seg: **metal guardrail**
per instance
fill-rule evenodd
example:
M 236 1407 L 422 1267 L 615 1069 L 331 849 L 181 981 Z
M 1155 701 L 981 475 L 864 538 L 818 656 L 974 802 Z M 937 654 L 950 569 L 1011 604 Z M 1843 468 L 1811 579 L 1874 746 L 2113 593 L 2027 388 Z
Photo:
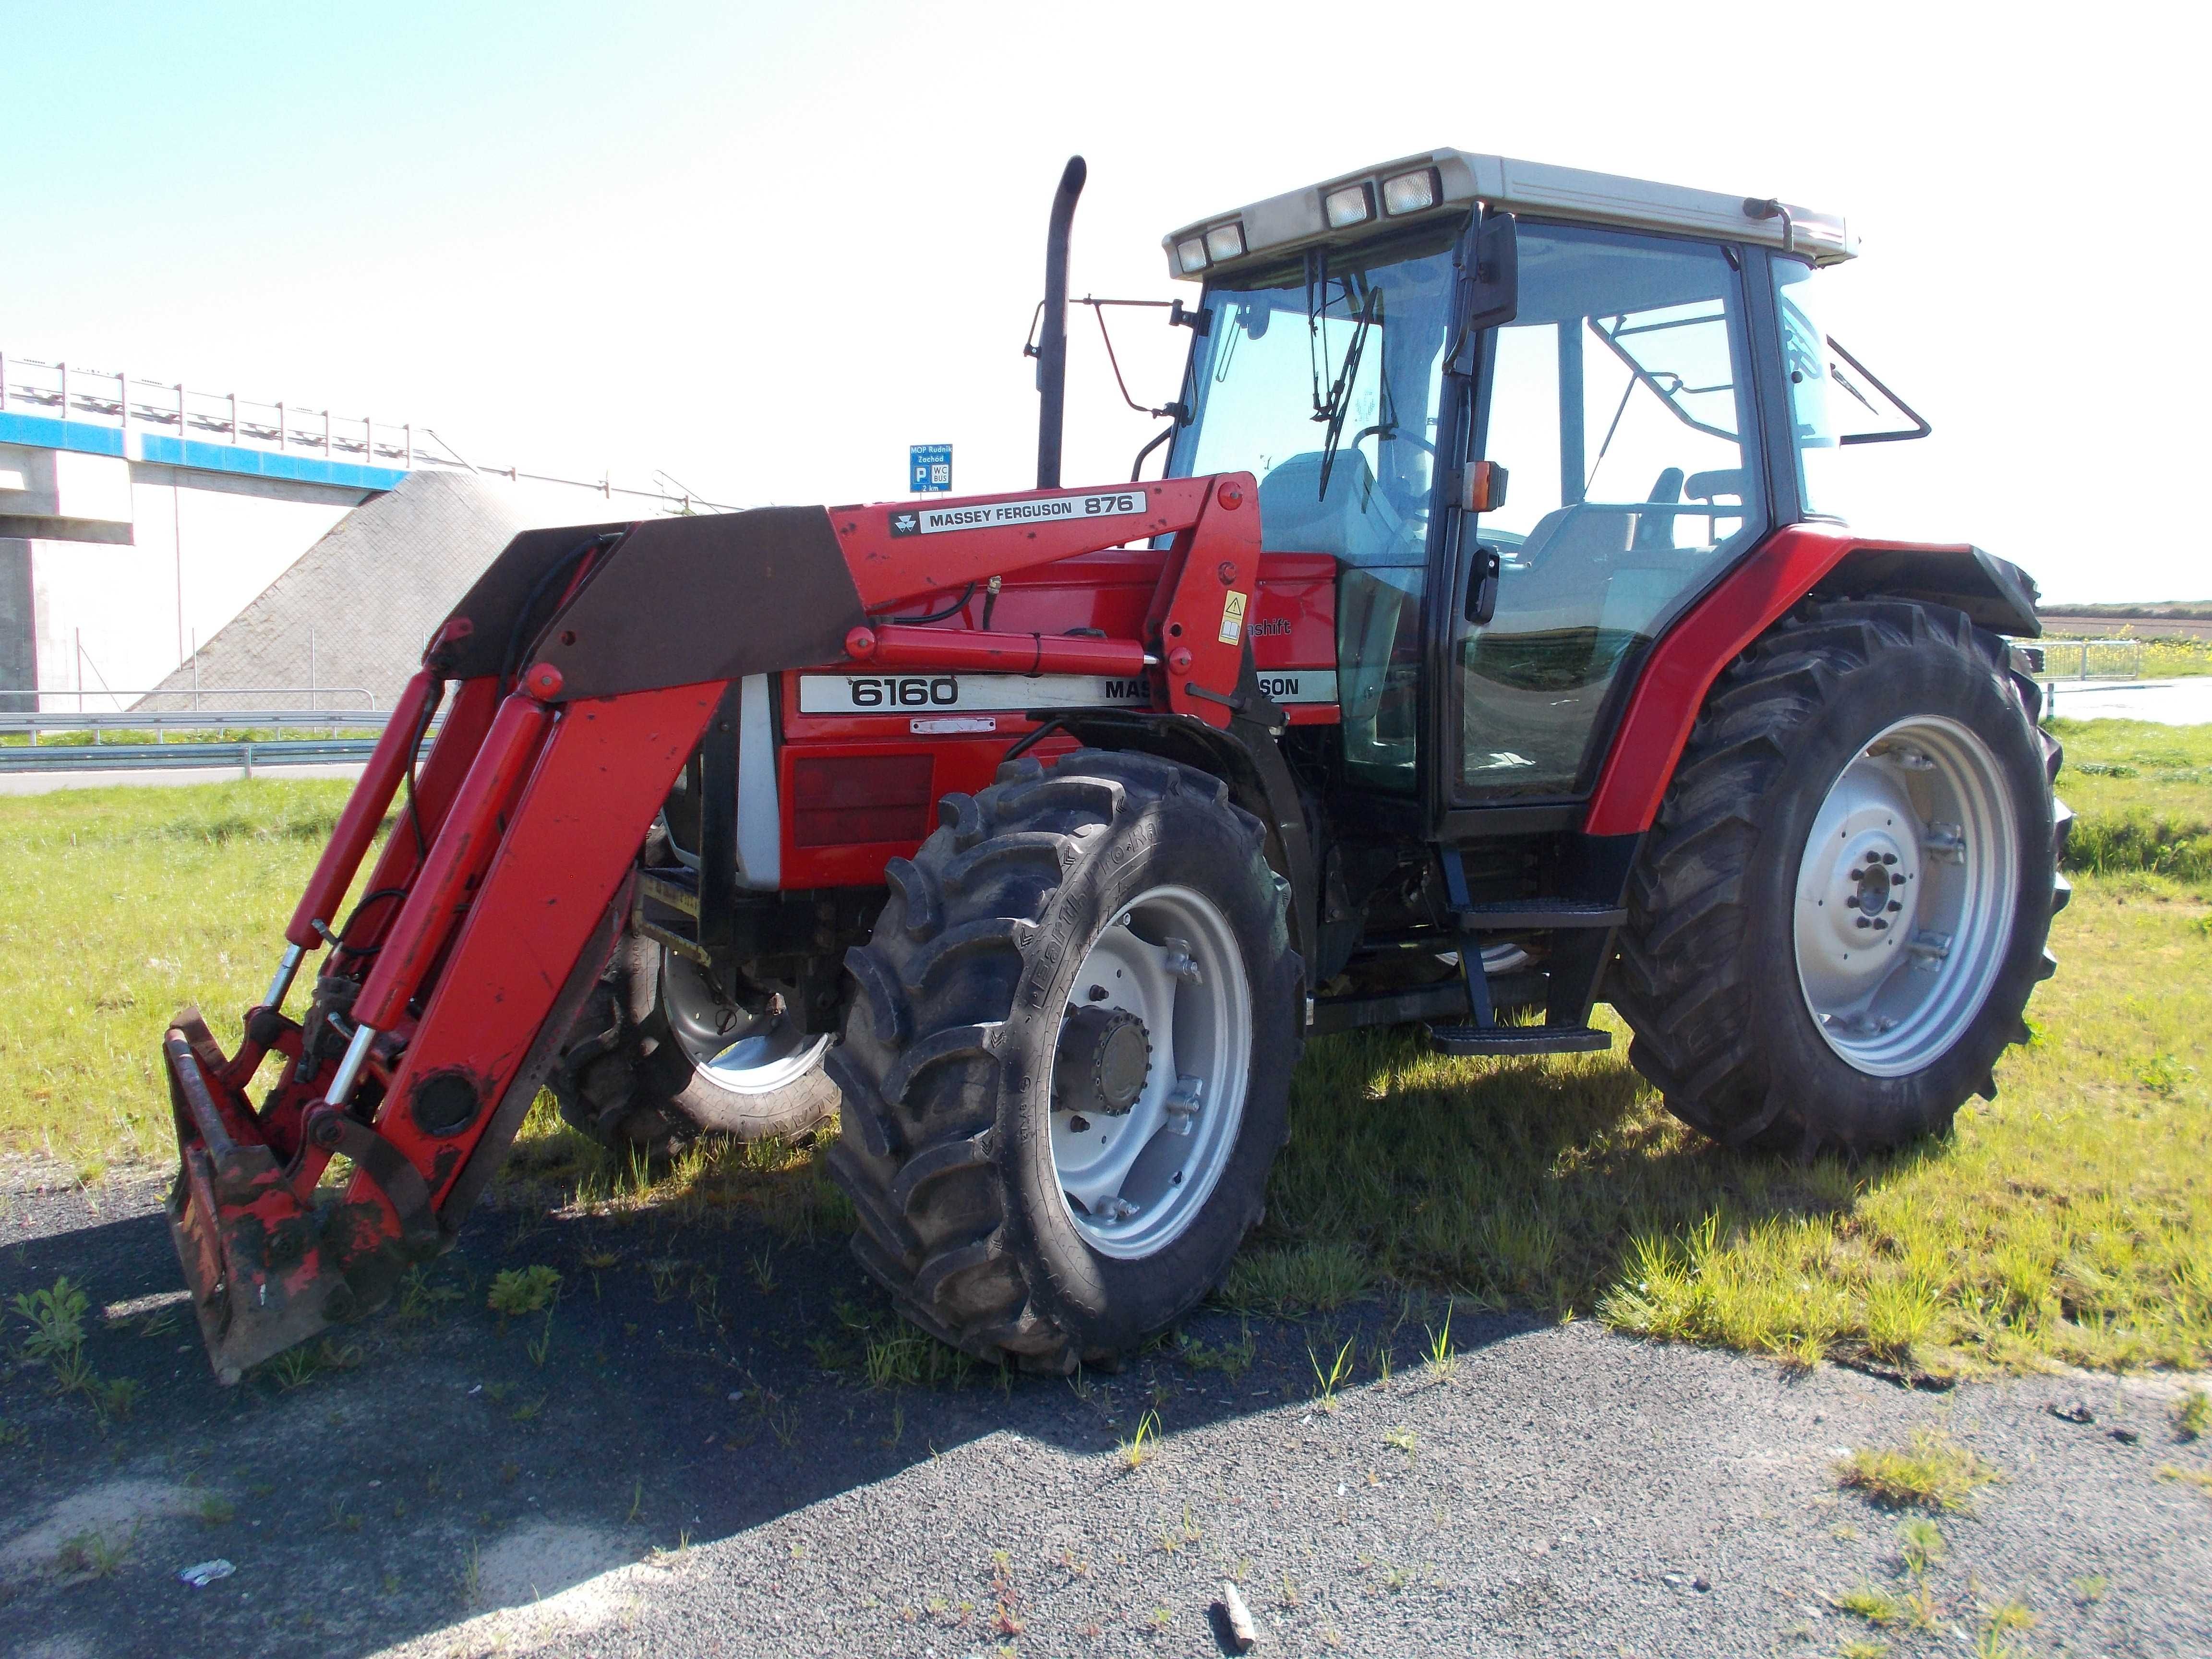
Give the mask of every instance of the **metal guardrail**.
M 285 739 L 161 744 L 58 745 L 0 747 L 0 773 L 128 770 L 168 770 L 202 768 L 242 768 L 250 778 L 258 768 L 366 762 L 375 747 L 375 739 L 342 738 L 315 740 Z M 427 744 L 420 753 L 428 755 Z
M 35 747 L 41 734 L 90 732 L 93 744 L 100 744 L 102 732 L 155 732 L 156 743 L 163 742 L 167 732 L 299 728 L 325 731 L 334 738 L 339 730 L 380 731 L 389 717 L 386 712 L 374 709 L 286 709 L 132 711 L 95 713 L 0 713 L 0 735 L 27 735 Z

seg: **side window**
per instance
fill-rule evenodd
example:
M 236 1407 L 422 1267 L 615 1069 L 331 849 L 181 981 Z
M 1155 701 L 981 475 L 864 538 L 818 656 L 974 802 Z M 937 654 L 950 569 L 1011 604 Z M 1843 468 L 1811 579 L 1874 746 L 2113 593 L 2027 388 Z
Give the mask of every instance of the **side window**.
M 1809 514 L 1836 516 L 1834 462 L 1839 453 L 1838 428 L 1829 395 L 1831 372 L 1826 339 L 1810 293 L 1814 271 L 1804 263 L 1778 257 L 1772 262 L 1784 369 L 1789 381 L 1794 441 L 1802 504 Z
M 1488 366 L 1484 453 L 1511 471 L 1507 505 L 1481 518 L 1474 533 L 1502 557 L 1497 610 L 1462 645 L 1460 794 L 1495 799 L 1567 796 L 1586 789 L 1597 759 L 1597 726 L 1612 688 L 1688 597 L 1745 547 L 1761 527 L 1739 275 L 1718 246 L 1577 228 L 1523 225 L 1520 236 L 1521 303 L 1516 323 L 1497 331 Z

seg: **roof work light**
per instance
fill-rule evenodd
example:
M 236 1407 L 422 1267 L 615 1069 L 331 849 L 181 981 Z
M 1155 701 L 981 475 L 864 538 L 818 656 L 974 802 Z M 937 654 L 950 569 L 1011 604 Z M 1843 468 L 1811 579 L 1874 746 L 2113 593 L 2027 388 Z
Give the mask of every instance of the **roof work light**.
M 1386 214 L 1395 216 L 1425 210 L 1436 205 L 1438 197 L 1437 173 L 1433 168 L 1425 168 L 1419 171 L 1398 175 L 1383 181 L 1382 192 L 1383 210 Z
M 1363 182 L 1340 187 L 1328 193 L 1324 198 L 1323 204 L 1328 223 L 1333 228 L 1343 228 L 1364 222 L 1374 217 L 1375 209 L 1371 185 Z

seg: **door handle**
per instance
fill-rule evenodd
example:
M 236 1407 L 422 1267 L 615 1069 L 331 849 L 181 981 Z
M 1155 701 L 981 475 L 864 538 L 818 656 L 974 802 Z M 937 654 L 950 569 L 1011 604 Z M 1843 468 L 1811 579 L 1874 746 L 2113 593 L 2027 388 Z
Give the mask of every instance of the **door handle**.
M 1497 604 L 1501 573 L 1501 555 L 1497 549 L 1478 543 L 1471 566 L 1464 617 L 1472 625 L 1487 624 L 1493 617 Z

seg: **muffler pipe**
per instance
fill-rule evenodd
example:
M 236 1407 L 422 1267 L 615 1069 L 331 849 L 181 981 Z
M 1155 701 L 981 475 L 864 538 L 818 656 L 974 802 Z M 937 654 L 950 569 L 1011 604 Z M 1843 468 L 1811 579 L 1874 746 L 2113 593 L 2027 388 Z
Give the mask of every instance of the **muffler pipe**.
M 1048 236 L 1044 300 L 1037 351 L 1036 382 L 1041 401 L 1038 443 L 1037 484 L 1040 489 L 1057 488 L 1060 483 L 1065 387 L 1067 273 L 1073 216 L 1088 173 L 1084 159 L 1077 155 L 1067 161 L 1052 207 Z

